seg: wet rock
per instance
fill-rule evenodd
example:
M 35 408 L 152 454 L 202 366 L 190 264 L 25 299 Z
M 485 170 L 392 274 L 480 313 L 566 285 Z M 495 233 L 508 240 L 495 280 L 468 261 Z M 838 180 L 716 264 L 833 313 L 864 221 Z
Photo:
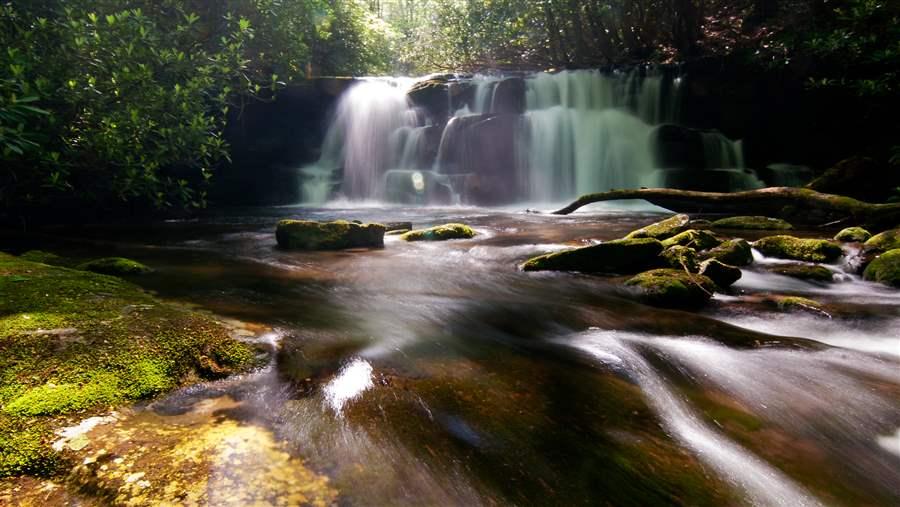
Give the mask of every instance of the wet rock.
M 386 233 L 393 232 L 400 230 L 412 230 L 412 222 L 388 222 L 384 224 Z
M 629 233 L 625 239 L 650 238 L 662 240 L 672 237 L 685 230 L 690 220 L 689 216 L 685 214 L 678 214 L 664 220 L 649 225 Z
M 716 287 L 715 283 L 709 278 L 703 275 L 687 273 L 683 270 L 667 269 L 656 269 L 639 274 L 627 281 L 626 285 L 636 290 L 642 301 L 657 306 L 679 308 L 691 308 L 700 306 L 711 298 Z
M 392 230 L 385 233 L 386 236 L 402 235 L 410 231 L 410 229 L 398 229 L 396 230 Z
M 804 280 L 820 282 L 829 282 L 833 281 L 833 272 L 824 266 L 804 264 L 782 264 L 769 267 L 768 271 L 785 276 Z
M 882 232 L 873 236 L 865 242 L 865 247 L 868 249 L 873 249 L 882 251 L 886 251 L 900 248 L 900 227 Z
M 753 247 L 760 251 L 763 255 L 780 258 L 812 262 L 834 262 L 842 256 L 843 252 L 840 246 L 827 240 L 811 239 L 803 239 L 785 235 L 778 235 L 762 238 L 754 243 Z
M 699 273 L 711 279 L 718 287 L 723 288 L 729 287 L 739 280 L 742 276 L 741 270 L 737 267 L 725 264 L 715 259 L 709 259 L 702 262 L 699 267 Z
M 878 282 L 896 287 L 900 287 L 900 248 L 894 249 L 882 254 L 873 260 L 866 268 L 863 275 L 866 280 Z
M 868 157 L 851 157 L 838 163 L 806 186 L 808 188 L 821 192 L 846 196 L 872 203 L 884 202 L 891 196 L 893 189 L 900 185 L 900 174 L 896 171 L 889 171 L 887 167 Z
M 751 264 L 753 261 L 752 251 L 749 243 L 742 239 L 733 239 L 724 242 L 715 248 L 706 251 L 701 254 L 701 259 L 715 259 L 725 264 L 735 266 L 745 266 Z
M 720 239 L 708 231 L 690 229 L 662 241 L 664 248 L 669 248 L 676 245 L 680 245 L 698 250 L 705 250 L 716 247 L 722 243 Z
M 145 265 L 130 259 L 119 257 L 110 257 L 93 260 L 79 265 L 77 269 L 115 276 L 130 276 L 146 274 L 152 272 L 152 269 Z
M 785 312 L 801 311 L 819 314 L 825 313 L 822 309 L 822 304 L 814 300 L 802 297 L 794 296 L 781 296 L 777 295 L 770 296 L 763 301 L 774 306 L 779 310 Z
M 674 269 L 686 270 L 692 273 L 699 272 L 698 257 L 697 252 L 688 247 L 680 245 L 675 245 L 666 249 L 661 255 L 666 265 Z
M 641 238 L 637 239 L 626 239 L 610 241 L 596 245 L 542 255 L 528 260 L 522 266 L 523 271 L 574 271 L 598 273 L 612 273 L 629 274 L 659 266 L 660 262 L 659 255 L 664 250 L 661 242 L 651 238 Z
M 860 227 L 849 227 L 842 230 L 835 235 L 833 239 L 842 242 L 865 242 L 871 238 L 872 234 L 866 230 Z
M 717 220 L 711 223 L 713 228 L 739 229 L 754 230 L 789 230 L 794 228 L 791 224 L 781 219 L 762 216 L 737 216 Z
M 385 226 L 380 224 L 360 224 L 342 220 L 330 222 L 320 222 L 304 220 L 288 220 L 279 221 L 276 230 L 276 238 L 279 246 L 286 249 L 307 250 L 332 250 L 352 248 L 375 247 L 383 247 L 383 238 L 385 231 Z
M 477 234 L 472 228 L 466 225 L 457 223 L 450 223 L 429 228 L 409 231 L 401 235 L 399 238 L 405 241 L 441 241 L 455 239 L 468 239 L 473 237 Z

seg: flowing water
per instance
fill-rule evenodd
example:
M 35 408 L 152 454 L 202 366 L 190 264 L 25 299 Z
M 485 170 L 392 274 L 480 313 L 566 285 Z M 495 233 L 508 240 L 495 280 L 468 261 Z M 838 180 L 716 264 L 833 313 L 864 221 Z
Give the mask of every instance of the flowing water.
M 835 264 L 836 282 L 828 285 L 772 279 L 764 258 L 750 268 L 734 293 L 716 297 L 703 313 L 660 310 L 636 303 L 616 280 L 599 276 L 519 272 L 516 265 L 531 255 L 618 237 L 659 217 L 651 207 L 601 207 L 566 217 L 527 213 L 516 209 L 339 207 L 317 209 L 296 207 L 238 210 L 198 220 L 169 222 L 145 229 L 118 231 L 114 251 L 153 265 L 157 273 L 135 281 L 167 298 L 188 302 L 259 331 L 256 340 L 275 350 L 270 366 L 252 374 L 182 390 L 90 431 L 93 439 L 129 464 L 128 475 L 154 493 L 158 480 L 214 503 L 240 505 L 280 498 L 349 505 L 896 505 L 900 500 L 900 337 L 900 300 L 894 292 L 863 282 Z M 479 234 L 474 239 L 436 243 L 407 243 L 388 235 L 384 249 L 334 252 L 286 252 L 275 247 L 274 224 L 282 217 L 390 221 L 411 220 L 417 227 L 458 220 L 472 225 Z M 757 301 L 774 286 L 777 293 L 812 296 L 824 302 L 827 312 L 786 315 Z M 76 256 L 110 255 L 111 244 L 75 243 L 59 249 Z M 177 450 L 183 454 L 131 457 L 138 445 Z M 204 444 L 216 449 L 213 456 L 184 463 Z M 110 238 L 109 230 L 79 232 L 80 238 Z

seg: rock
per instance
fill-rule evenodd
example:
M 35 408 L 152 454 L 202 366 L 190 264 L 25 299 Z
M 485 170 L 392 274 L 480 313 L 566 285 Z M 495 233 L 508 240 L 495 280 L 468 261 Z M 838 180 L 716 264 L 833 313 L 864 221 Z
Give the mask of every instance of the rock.
M 522 266 L 523 271 L 575 271 L 597 273 L 609 273 L 632 274 L 661 265 L 659 255 L 664 250 L 660 241 L 650 238 L 614 240 L 596 245 L 542 255 L 528 260 Z
M 850 227 L 842 230 L 835 235 L 833 239 L 842 242 L 865 242 L 871 238 L 872 234 L 866 230 L 860 227 Z
M 884 202 L 892 195 L 893 189 L 900 185 L 900 173 L 890 170 L 886 164 L 883 165 L 868 157 L 851 157 L 838 163 L 808 184 L 807 188 L 821 192 L 851 197 L 867 202 L 875 203 Z
M 706 251 L 701 254 L 701 259 L 715 259 L 725 264 L 735 266 L 745 266 L 751 264 L 753 261 L 752 251 L 749 243 L 742 239 L 733 239 L 724 242 L 712 249 Z
M 668 269 L 656 269 L 638 274 L 626 282 L 627 286 L 635 288 L 643 301 L 650 304 L 664 307 L 685 308 L 698 307 L 710 299 L 715 289 L 715 283 L 709 278 L 703 275 L 686 273 L 682 270 Z
M 152 272 L 152 269 L 145 265 L 127 258 L 117 257 L 109 257 L 94 260 L 78 265 L 76 269 L 115 276 L 129 276 L 146 274 Z
M 833 281 L 834 273 L 826 267 L 818 265 L 800 264 L 781 264 L 770 266 L 768 269 L 770 272 L 799 279 L 820 282 L 829 282 Z
M 789 312 L 796 311 L 802 311 L 828 315 L 822 309 L 822 304 L 814 300 L 802 297 L 794 296 L 780 296 L 777 295 L 766 298 L 765 302 L 775 305 L 781 311 Z
M 626 237 L 626 239 L 651 238 L 659 240 L 663 240 L 671 237 L 683 231 L 691 220 L 687 214 L 678 214 L 669 218 L 646 226 L 630 233 Z
M 880 255 L 868 265 L 863 274 L 863 276 L 866 280 L 878 282 L 896 287 L 900 287 L 900 248 L 889 251 Z
M 662 241 L 664 248 L 669 248 L 676 245 L 680 245 L 698 250 L 706 250 L 717 246 L 723 242 L 714 235 L 707 231 L 690 229 Z
M 811 262 L 834 262 L 842 256 L 843 252 L 840 246 L 827 240 L 813 239 L 803 239 L 785 235 L 779 235 L 762 238 L 752 245 L 764 255 L 774 257 Z
M 692 249 L 688 247 L 680 245 L 675 245 L 668 248 L 660 254 L 666 265 L 674 269 L 686 270 L 692 273 L 698 272 L 699 270 L 697 253 Z
M 392 230 L 385 233 L 386 236 L 393 236 L 398 235 L 398 236 L 406 233 L 410 231 L 410 229 L 399 229 L 395 230 Z
M 476 233 L 472 228 L 466 225 L 457 223 L 450 223 L 425 229 L 413 230 L 400 235 L 400 239 L 406 241 L 441 241 L 455 239 L 466 239 L 474 237 Z
M 725 264 L 716 259 L 707 259 L 700 264 L 699 273 L 711 279 L 718 287 L 723 288 L 729 287 L 739 280 L 742 276 L 741 270 L 737 267 Z
M 52 253 L 39 250 L 31 250 L 24 253 L 19 256 L 20 259 L 49 265 L 60 266 L 70 266 L 73 264 L 69 260 Z
M 301 250 L 331 250 L 368 247 L 383 247 L 384 225 L 372 223 L 368 224 L 359 224 L 342 220 L 330 222 L 320 222 L 304 220 L 294 220 L 286 219 L 279 222 L 276 229 L 276 237 L 278 245 L 283 248 Z
M 865 247 L 871 249 L 886 251 L 900 248 L 900 227 L 882 232 L 873 236 L 865 242 Z
M 412 222 L 388 222 L 384 224 L 386 233 L 393 232 L 400 230 L 403 230 L 407 231 L 412 230 Z
M 712 223 L 713 228 L 739 229 L 758 230 L 789 230 L 794 228 L 791 224 L 781 219 L 762 216 L 737 216 L 717 220 Z

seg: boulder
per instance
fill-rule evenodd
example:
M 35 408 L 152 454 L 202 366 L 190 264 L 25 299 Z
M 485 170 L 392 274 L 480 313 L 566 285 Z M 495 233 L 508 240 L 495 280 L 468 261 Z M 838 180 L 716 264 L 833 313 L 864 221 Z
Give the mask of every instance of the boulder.
M 867 202 L 876 203 L 887 201 L 891 196 L 895 188 L 900 185 L 900 172 L 893 170 L 886 164 L 881 164 L 869 157 L 852 157 L 841 161 L 808 184 L 807 188 L 820 192 L 847 196 Z
M 742 276 L 741 270 L 737 267 L 725 264 L 715 259 L 707 259 L 700 264 L 699 269 L 699 273 L 711 279 L 718 287 L 723 288 L 729 287 L 739 280 Z
M 636 290 L 641 300 L 649 304 L 665 307 L 682 308 L 691 308 L 700 306 L 711 298 L 716 287 L 714 282 L 704 275 L 688 273 L 682 270 L 670 269 L 656 269 L 641 273 L 627 281 L 626 285 Z
M 596 245 L 547 254 L 530 259 L 521 266 L 524 271 L 575 271 L 595 273 L 605 273 L 632 274 L 661 265 L 659 255 L 664 250 L 660 241 L 650 238 L 614 240 Z
M 394 232 L 399 230 L 403 230 L 407 231 L 412 230 L 412 222 L 404 221 L 398 222 L 388 222 L 384 223 L 386 233 L 389 232 Z
M 152 269 L 145 265 L 130 259 L 119 257 L 109 257 L 97 259 L 78 265 L 76 269 L 115 276 L 130 276 L 146 274 L 152 272 Z
M 786 312 L 795 312 L 797 311 L 828 315 L 822 309 L 822 304 L 814 300 L 802 297 L 794 296 L 786 296 L 774 295 L 766 298 L 764 302 L 775 306 L 779 311 Z
M 749 243 L 742 239 L 733 239 L 724 242 L 716 247 L 701 253 L 701 258 L 705 260 L 708 259 L 715 259 L 725 264 L 735 266 L 745 266 L 751 264 L 753 261 L 752 251 Z
M 630 233 L 626 237 L 626 239 L 651 238 L 659 240 L 663 240 L 671 237 L 685 230 L 690 220 L 689 216 L 685 214 L 678 214 L 669 218 L 646 226 Z
M 819 282 L 829 282 L 833 281 L 834 273 L 826 267 L 820 265 L 800 264 L 779 264 L 768 267 L 768 271 L 785 276 L 805 280 Z
M 837 260 L 844 254 L 840 246 L 827 240 L 813 239 L 802 239 L 787 235 L 778 235 L 763 238 L 755 242 L 752 246 L 766 256 L 810 262 L 829 263 Z
M 835 235 L 833 239 L 842 242 L 865 242 L 871 238 L 872 234 L 866 230 L 860 227 L 849 227 L 842 230 Z
M 473 237 L 477 234 L 472 228 L 466 225 L 457 223 L 450 223 L 425 229 L 413 230 L 400 235 L 400 239 L 406 241 L 441 241 L 455 239 L 468 239 Z
M 20 255 L 19 258 L 23 260 L 56 266 L 71 267 L 73 263 L 67 259 L 53 253 L 39 250 L 30 250 Z
M 886 251 L 900 248 L 900 227 L 882 232 L 873 236 L 865 242 L 865 247 L 869 249 L 873 249 L 882 251 Z
M 286 219 L 279 222 L 276 229 L 276 238 L 279 246 L 286 249 L 305 250 L 334 250 L 352 248 L 374 247 L 379 248 L 384 246 L 383 239 L 385 232 L 385 225 L 375 223 L 363 224 L 340 220 L 329 222 L 322 222 L 303 220 L 294 220 Z
M 787 230 L 794 229 L 792 225 L 784 220 L 777 218 L 773 218 L 762 216 L 737 216 L 717 220 L 711 223 L 713 228 L 735 229 L 756 230 Z
M 674 269 L 686 270 L 690 272 L 695 273 L 699 271 L 698 258 L 697 252 L 688 247 L 680 245 L 675 245 L 668 248 L 660 254 L 665 264 Z
M 676 245 L 679 245 L 698 250 L 705 250 L 716 247 L 722 243 L 720 239 L 708 231 L 690 229 L 662 241 L 664 247 L 669 248 Z
M 900 287 L 900 248 L 889 251 L 880 255 L 871 262 L 864 271 L 863 276 L 866 280 L 878 282 L 896 287 Z

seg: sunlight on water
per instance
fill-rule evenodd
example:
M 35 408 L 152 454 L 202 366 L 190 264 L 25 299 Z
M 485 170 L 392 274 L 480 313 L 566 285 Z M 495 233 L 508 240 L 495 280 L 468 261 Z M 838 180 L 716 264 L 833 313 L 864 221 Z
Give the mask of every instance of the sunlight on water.
M 372 376 L 373 368 L 369 362 L 356 358 L 342 368 L 338 375 L 327 384 L 324 389 L 325 400 L 336 414 L 340 414 L 343 407 L 346 403 L 358 397 L 365 391 L 373 386 Z

